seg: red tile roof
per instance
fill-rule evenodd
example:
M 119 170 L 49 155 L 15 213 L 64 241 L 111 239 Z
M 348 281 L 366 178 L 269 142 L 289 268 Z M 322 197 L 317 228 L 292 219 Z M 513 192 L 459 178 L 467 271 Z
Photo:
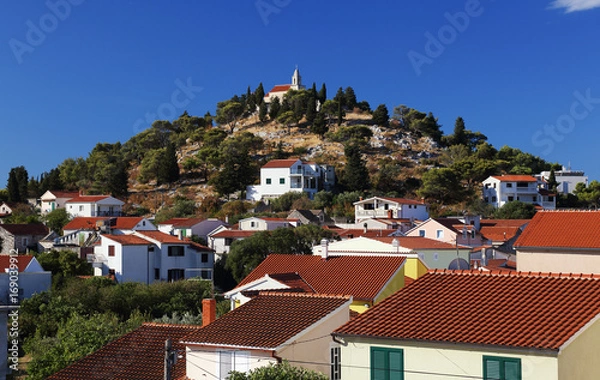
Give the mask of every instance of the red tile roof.
M 541 211 L 536 213 L 532 220 L 525 228 L 515 243 L 515 248 L 530 247 L 561 248 L 585 248 L 600 249 L 600 234 L 598 233 L 600 224 L 600 211 Z
M 172 225 L 175 227 L 191 227 L 205 220 L 206 219 L 200 218 L 171 218 L 159 224 L 162 225 Z
M 77 197 L 69 199 L 66 203 L 94 203 L 105 199 L 111 197 L 108 195 L 82 195 Z
M 507 260 L 508 259 L 489 259 L 488 261 L 487 259 L 487 264 L 482 267 L 486 270 L 493 271 L 515 271 L 516 273 L 516 262 Z
M 276 274 L 270 274 L 269 277 L 288 286 L 292 289 L 300 289 L 307 293 L 315 293 L 315 290 L 297 273 L 280 273 Z
M 349 239 L 359 237 L 375 238 L 380 237 L 385 237 L 392 233 L 396 231 L 395 229 L 371 229 L 366 231 L 363 229 L 350 229 L 338 230 L 332 229 L 339 237 Z
M 102 235 L 102 237 L 116 242 L 122 245 L 151 245 L 151 242 L 140 237 L 133 235 Z
M 141 327 L 104 346 L 98 350 L 49 377 L 52 380 L 78 380 L 83 378 L 90 380 L 126 379 L 131 380 L 162 380 L 164 376 L 164 348 L 166 339 L 172 339 L 173 348 L 181 357 L 173 367 L 173 378 L 184 378 L 186 374 L 185 346 L 179 342 L 183 337 L 201 328 L 200 326 L 186 325 L 173 325 L 150 323 L 144 323 Z
M 68 223 L 63 227 L 63 230 L 81 230 L 79 229 L 88 230 L 92 230 L 96 229 L 98 221 L 108 220 L 108 217 L 75 217 Z
M 79 192 L 72 192 L 56 191 L 52 191 L 51 189 L 50 193 L 56 197 L 54 198 L 61 199 L 69 199 L 78 197 L 80 195 Z
M 285 85 L 275 85 L 267 94 L 267 96 L 274 92 L 286 92 L 290 89 L 292 85 L 291 84 L 287 84 Z
M 46 236 L 49 232 L 48 228 L 44 224 L 40 223 L 30 223 L 28 224 L 0 224 L 0 228 L 4 229 L 11 234 L 17 236 L 29 235 L 38 236 Z
M 231 347 L 231 346 L 274 350 L 292 338 L 349 302 L 350 297 L 294 293 L 261 292 L 260 294 L 201 329 L 195 331 L 183 338 L 183 342 L 194 344 L 201 344 Z
M 275 159 L 268 162 L 264 165 L 263 164 L 262 168 L 288 168 L 295 164 L 299 159 L 300 158 L 292 158 L 288 159 Z
M 120 229 L 132 229 L 139 223 L 143 220 L 143 217 L 117 217 L 114 225 L 113 228 Z
M 157 241 L 161 243 L 170 244 L 186 244 L 186 242 L 173 235 L 167 234 L 163 232 L 159 231 L 137 231 L 135 232 L 145 237 L 149 238 Z
M 420 200 L 416 200 L 403 198 L 393 198 L 383 197 L 381 198 L 389 201 L 394 202 L 401 204 L 412 205 L 424 205 L 424 202 Z
M 500 176 L 493 176 L 491 177 L 501 181 L 502 182 L 537 182 L 537 180 L 535 177 L 528 175 L 504 175 Z
M 346 294 L 351 295 L 357 300 L 364 300 L 373 301 L 388 282 L 397 272 L 404 262 L 405 257 L 389 256 L 331 256 L 327 259 L 314 255 L 295 255 L 271 254 L 244 279 L 239 283 L 238 288 L 267 275 L 293 272 L 298 274 L 305 281 L 319 294 Z
M 252 230 L 223 230 L 211 236 L 213 238 L 244 238 L 249 237 L 260 231 Z
M 35 256 L 31 255 L 20 255 L 14 256 L 8 255 L 2 254 L 4 255 L 0 255 L 0 273 L 6 273 L 6 271 L 10 269 L 11 261 L 12 256 L 12 265 L 16 264 L 19 270 L 19 272 L 23 272 L 27 267 Z
M 557 350 L 586 324 L 600 313 L 600 277 L 588 275 L 564 276 L 559 275 L 504 272 L 455 271 L 431 271 L 409 286 L 400 290 L 360 316 L 337 329 L 336 334 L 388 338 L 403 340 L 469 344 L 524 348 Z

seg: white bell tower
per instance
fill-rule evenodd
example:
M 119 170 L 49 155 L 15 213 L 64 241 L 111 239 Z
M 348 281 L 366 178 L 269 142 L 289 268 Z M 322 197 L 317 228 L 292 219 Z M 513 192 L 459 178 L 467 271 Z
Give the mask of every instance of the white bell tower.
M 291 88 L 295 90 L 298 90 L 304 88 L 304 87 L 301 82 L 301 78 L 298 67 L 296 65 L 296 68 L 294 72 L 292 77 L 292 81 Z

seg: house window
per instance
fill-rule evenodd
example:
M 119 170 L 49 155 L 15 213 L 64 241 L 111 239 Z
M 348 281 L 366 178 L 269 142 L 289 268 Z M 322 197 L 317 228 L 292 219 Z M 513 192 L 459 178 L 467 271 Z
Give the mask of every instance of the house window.
M 204 263 L 208 263 L 208 255 L 207 253 L 203 253 L 201 256 L 201 262 Z
M 404 380 L 403 365 L 403 350 L 399 349 L 393 349 L 378 347 L 371 347 L 371 359 L 370 363 L 371 373 L 371 380 Z
M 493 186 L 494 190 L 496 187 L 496 183 L 494 183 Z
M 436 237 L 437 239 L 441 239 L 444 238 L 444 231 L 442 230 L 436 230 Z
M 426 235 L 426 231 L 424 230 L 419 230 L 419 236 L 421 237 L 425 237 Z
M 108 256 L 110 257 L 114 257 L 115 255 L 115 246 L 113 245 L 109 245 L 108 248 Z
M 532 196 L 532 200 L 533 202 L 537 202 L 537 196 L 533 195 L 535 196 Z
M 144 221 L 142 221 L 142 226 L 146 226 L 146 222 Z
M 154 268 L 154 279 L 156 280 L 160 280 L 160 269 L 158 268 Z
M 266 178 L 266 184 L 269 185 L 271 184 L 271 178 Z
M 231 245 L 233 241 L 233 239 L 231 238 L 225 238 L 225 241 L 224 242 L 225 246 L 231 246 Z
M 512 188 L 512 186 L 513 188 L 512 183 L 507 183 L 506 186 L 508 188 Z
M 489 203 L 489 197 L 484 197 L 484 202 Z
M 79 211 L 82 212 L 83 210 L 83 205 L 80 205 L 79 207 Z
M 514 196 L 508 196 L 508 201 L 510 202 L 514 201 Z
M 339 347 L 332 347 L 330 351 L 331 355 L 331 368 L 330 379 L 333 380 L 341 380 L 341 347 L 337 346 Z
M 483 356 L 483 380 L 522 380 L 521 369 L 521 360 L 517 358 L 496 357 L 490 356 Z
M 464 228 L 462 231 L 463 240 L 464 239 L 468 238 L 467 237 L 467 232 Z
M 176 281 L 184 279 L 184 269 L 171 269 L 169 270 L 168 271 L 168 280 L 169 282 Z
M 168 256 L 184 256 L 184 247 L 182 246 L 169 246 L 168 249 Z
M 548 196 L 548 201 L 550 202 L 554 202 L 554 196 Z
M 256 225 L 254 224 L 257 224 L 253 221 L 251 221 L 250 225 L 251 227 L 255 227 Z
M 365 211 L 366 210 L 374 210 L 374 204 L 372 203 L 368 203 L 363 205 Z
M 280 178 L 279 181 L 280 184 L 285 184 L 285 178 Z
M 148 250 L 149 254 L 150 252 L 154 252 L 154 249 L 155 251 L 154 245 L 150 245 L 149 247 L 148 245 Z
M 474 230 L 472 230 L 471 233 L 471 238 L 472 238 L 474 239 L 476 235 L 476 231 Z
M 492 203 L 498 202 L 497 201 L 497 200 L 496 196 L 492 196 Z
M 389 204 L 385 203 L 387 204 L 384 204 L 384 210 L 389 210 Z
M 528 188 L 529 186 L 528 182 L 517 182 L 517 188 Z

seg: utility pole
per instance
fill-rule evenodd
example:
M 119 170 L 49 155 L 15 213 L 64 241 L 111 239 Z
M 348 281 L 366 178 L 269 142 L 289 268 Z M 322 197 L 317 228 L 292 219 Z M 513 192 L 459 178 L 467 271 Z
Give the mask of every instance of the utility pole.
M 172 342 L 170 338 L 165 341 L 165 346 L 164 369 L 164 380 L 172 380 L 172 368 L 176 362 L 176 352 L 172 350 Z

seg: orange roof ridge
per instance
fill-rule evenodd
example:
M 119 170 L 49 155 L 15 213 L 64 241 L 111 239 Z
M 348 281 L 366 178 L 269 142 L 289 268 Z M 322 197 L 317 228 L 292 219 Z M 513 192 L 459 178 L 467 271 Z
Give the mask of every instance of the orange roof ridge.
M 516 271 L 508 270 L 493 270 L 483 271 L 478 269 L 462 270 L 436 269 L 430 269 L 428 273 L 436 274 L 457 275 L 462 275 L 499 276 L 513 276 L 524 277 L 547 278 L 583 279 L 591 279 L 595 280 L 600 279 L 600 274 L 575 273 L 549 272 Z
M 349 299 L 353 296 L 350 295 L 334 294 L 310 293 L 297 292 L 293 293 L 280 291 L 268 290 L 260 290 L 258 294 L 261 296 L 276 296 L 295 297 L 318 298 L 344 298 Z

